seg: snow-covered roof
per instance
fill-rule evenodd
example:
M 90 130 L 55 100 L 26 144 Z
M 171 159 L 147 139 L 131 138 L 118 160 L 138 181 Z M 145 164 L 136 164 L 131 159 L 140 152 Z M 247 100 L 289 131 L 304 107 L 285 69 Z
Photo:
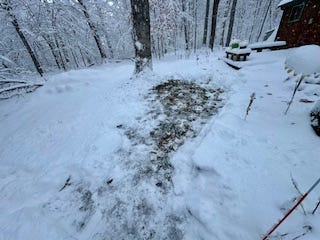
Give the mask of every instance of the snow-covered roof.
M 285 7 L 287 5 L 291 5 L 291 4 L 303 2 L 305 0 L 282 0 L 278 5 L 278 7 Z
M 276 37 L 278 32 L 279 26 L 275 28 L 274 27 L 272 34 L 268 37 L 266 41 L 269 42 L 275 42 L 276 41 Z
M 278 5 L 278 7 L 280 7 L 286 4 L 293 2 L 293 0 L 282 0 Z

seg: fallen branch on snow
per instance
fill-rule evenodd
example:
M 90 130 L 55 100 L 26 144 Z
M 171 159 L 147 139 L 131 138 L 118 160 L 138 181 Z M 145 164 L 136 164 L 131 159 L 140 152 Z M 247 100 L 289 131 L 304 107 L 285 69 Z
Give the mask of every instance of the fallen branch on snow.
M 285 116 L 289 110 L 290 107 L 292 103 L 296 93 L 302 82 L 304 78 L 304 76 L 302 75 L 299 80 L 296 84 L 295 89 L 294 87 L 294 91 L 290 100 L 288 103 L 288 106 L 285 112 Z
M 300 195 L 301 198 L 303 195 L 299 188 L 297 183 L 293 177 L 292 174 L 290 174 L 291 180 L 294 187 Z M 307 215 L 304 207 L 302 203 L 300 205 L 302 209 L 305 216 Z
M 252 93 L 250 97 L 250 100 L 248 106 L 246 110 L 246 114 L 244 120 L 246 120 L 250 110 L 251 110 L 251 107 L 255 99 L 256 99 L 255 94 L 256 93 Z
M 315 214 L 317 210 L 320 205 L 320 198 L 315 208 L 312 213 L 313 216 Z

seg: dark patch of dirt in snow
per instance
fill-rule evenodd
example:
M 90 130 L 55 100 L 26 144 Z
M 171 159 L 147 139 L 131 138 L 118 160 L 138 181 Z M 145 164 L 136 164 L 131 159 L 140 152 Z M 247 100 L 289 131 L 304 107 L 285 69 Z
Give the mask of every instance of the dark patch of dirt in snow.
M 78 203 L 78 210 L 81 220 L 74 220 L 78 231 L 83 231 L 94 214 L 99 211 L 100 215 L 100 227 L 96 227 L 96 233 L 92 239 L 162 239 L 179 240 L 183 238 L 183 232 L 179 227 L 185 219 L 184 213 L 173 213 L 167 202 L 167 198 L 173 186 L 172 179 L 174 168 L 170 161 L 171 154 L 177 150 L 188 139 L 196 137 L 204 125 L 224 104 L 221 96 L 225 90 L 218 88 L 210 88 L 207 84 L 199 85 L 195 83 L 182 80 L 169 80 L 151 89 L 146 98 L 151 108 L 145 115 L 138 118 L 135 126 L 127 126 L 120 124 L 116 127 L 122 131 L 129 141 L 129 145 L 125 146 L 118 152 L 119 162 L 123 171 L 128 172 L 123 179 L 118 179 L 114 176 L 108 176 L 101 185 L 90 191 L 90 187 L 83 184 L 80 191 L 74 190 L 78 196 L 73 204 Z M 70 187 L 61 192 L 72 191 Z
M 210 117 L 217 113 L 218 109 L 223 107 L 221 95 L 224 91 L 220 88 L 211 89 L 200 86 L 193 82 L 177 80 L 170 80 L 155 87 L 151 92 L 156 93 L 151 95 L 152 108 L 155 118 L 164 115 L 155 128 L 150 132 L 150 136 L 153 141 L 153 156 L 150 161 L 155 167 L 156 170 L 155 175 L 158 179 L 156 185 L 165 191 L 170 188 L 173 166 L 171 165 L 169 155 L 183 145 L 186 139 L 196 137 L 201 128 L 201 124 L 205 124 Z

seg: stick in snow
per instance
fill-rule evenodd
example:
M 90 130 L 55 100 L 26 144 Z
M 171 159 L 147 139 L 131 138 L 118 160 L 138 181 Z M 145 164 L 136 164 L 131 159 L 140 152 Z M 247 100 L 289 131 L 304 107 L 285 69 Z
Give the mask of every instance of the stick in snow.
M 320 204 L 320 199 L 312 213 L 313 216 L 316 212 Z
M 299 188 L 297 183 L 293 177 L 291 173 L 290 177 L 291 175 L 291 179 L 293 186 L 294 184 L 294 187 L 300 195 L 300 196 L 304 196 L 303 195 Z M 305 216 L 307 215 L 303 205 L 301 202 L 301 207 Z
M 298 236 L 297 236 L 291 240 L 296 240 L 304 236 L 308 233 L 312 231 L 312 227 L 308 225 L 303 227 L 305 230 L 305 232 L 304 232 Z
M 246 113 L 244 121 L 245 120 L 246 120 L 250 110 L 251 110 L 251 107 L 253 103 L 256 98 L 255 97 L 255 93 L 252 93 L 250 97 L 250 101 L 246 110 Z
M 71 181 L 71 176 L 69 176 L 66 181 L 64 185 L 59 191 L 59 192 L 66 188 L 66 187 L 71 185 L 70 179 Z
M 285 116 L 286 115 L 292 103 L 295 96 L 296 92 L 301 84 L 304 78 L 304 76 L 302 75 L 299 80 L 296 84 L 293 94 L 289 102 L 288 101 L 288 106 L 285 112 Z
M 286 233 L 282 234 L 278 233 L 268 239 L 283 239 L 288 238 L 286 239 L 296 240 L 304 236 L 308 233 L 312 232 L 312 226 L 308 225 L 306 225 L 302 227 L 303 229 L 303 231 L 296 231 L 292 233 Z M 295 237 L 292 236 L 295 235 Z

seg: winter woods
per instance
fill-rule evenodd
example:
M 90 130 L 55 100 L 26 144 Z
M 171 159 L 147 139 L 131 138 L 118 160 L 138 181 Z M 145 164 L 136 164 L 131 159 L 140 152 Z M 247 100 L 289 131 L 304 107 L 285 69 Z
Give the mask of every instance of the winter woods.
M 233 37 L 253 42 L 263 37 L 263 33 L 273 28 L 278 24 L 282 12 L 276 7 L 280 0 L 263 0 L 258 2 L 254 0 L 208 0 L 204 1 L 192 0 L 149 0 L 149 8 L 145 7 L 148 1 L 88 0 L 74 0 L 70 1 L 62 0 L 32 0 L 28 1 L 16 0 L 0 0 L 0 55 L 9 59 L 15 64 L 7 64 L 0 60 L 0 67 L 12 72 L 23 71 L 38 72 L 41 76 L 45 72 L 60 70 L 68 70 L 86 67 L 113 59 L 131 59 L 139 49 L 137 44 L 137 31 L 132 26 L 139 28 L 138 24 L 144 26 L 150 15 L 150 27 L 146 27 L 146 31 L 150 30 L 150 45 L 145 50 L 152 53 L 153 57 L 160 58 L 169 52 L 179 53 L 192 51 L 196 51 L 204 46 L 210 48 L 227 45 Z M 148 15 L 141 15 L 131 6 L 138 2 L 143 2 L 143 9 Z

